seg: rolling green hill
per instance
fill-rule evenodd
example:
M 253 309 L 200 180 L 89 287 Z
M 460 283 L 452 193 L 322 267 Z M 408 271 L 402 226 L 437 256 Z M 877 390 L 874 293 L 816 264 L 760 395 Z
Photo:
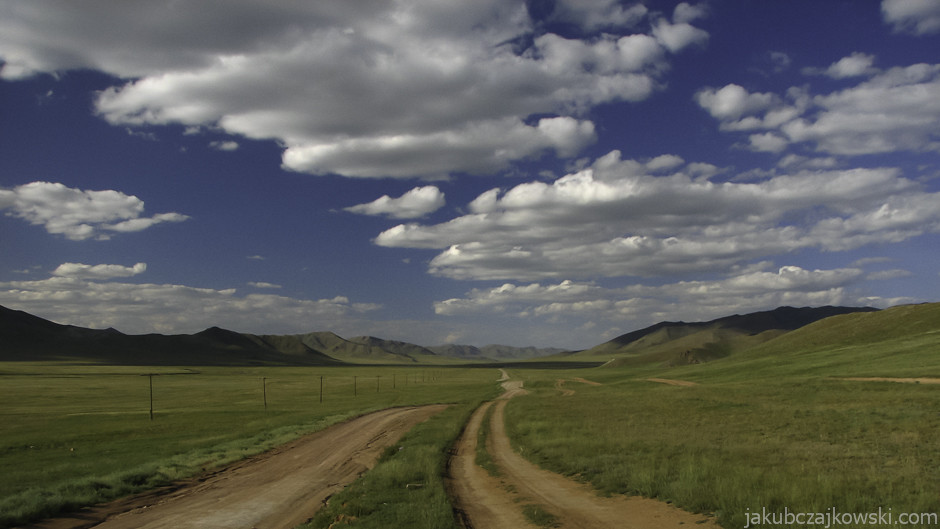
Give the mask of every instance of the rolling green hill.
M 773 310 L 741 315 L 734 315 L 706 322 L 662 322 L 644 329 L 625 334 L 587 350 L 576 353 L 568 358 L 584 357 L 613 360 L 616 365 L 640 365 L 644 364 L 671 365 L 696 364 L 725 357 L 738 351 L 749 349 L 819 320 L 833 316 L 856 312 L 874 312 L 874 308 L 840 307 L 781 307 Z
M 877 312 L 864 312 L 840 315 L 820 320 L 748 349 L 737 352 L 734 356 L 720 362 L 696 367 L 694 371 L 676 369 L 677 376 L 697 380 L 701 377 L 725 380 L 791 376 L 872 377 L 940 377 L 940 303 L 897 306 Z

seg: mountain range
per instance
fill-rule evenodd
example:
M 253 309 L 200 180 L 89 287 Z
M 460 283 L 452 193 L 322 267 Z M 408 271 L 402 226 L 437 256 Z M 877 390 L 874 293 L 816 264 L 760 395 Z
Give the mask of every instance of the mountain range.
M 156 334 L 128 335 L 114 329 L 99 330 L 58 324 L 24 312 L 0 306 L 0 361 L 34 361 L 47 360 L 93 362 L 128 365 L 331 365 L 354 364 L 444 364 L 525 360 L 535 358 L 574 361 L 615 360 L 619 363 L 657 363 L 671 365 L 703 362 L 726 356 L 738 350 L 760 344 L 811 323 L 834 315 L 877 310 L 869 307 L 782 307 L 769 311 L 730 316 L 706 322 L 663 322 L 623 335 L 584 351 L 570 352 L 561 349 L 491 345 L 480 347 L 452 344 L 425 347 L 409 343 L 366 336 L 343 338 L 331 332 L 316 332 L 292 335 L 254 335 L 213 327 L 194 334 L 168 335 Z
M 0 306 L 0 361 L 37 361 L 48 360 L 94 362 L 128 365 L 316 365 L 369 364 L 437 364 L 517 360 L 559 353 L 564 350 L 491 345 L 480 348 L 474 346 L 453 344 L 431 347 L 367 336 L 344 338 L 328 331 L 293 335 L 260 335 L 237 332 L 215 327 L 193 334 L 167 335 L 160 334 L 128 335 L 112 328 L 101 330 L 58 324 L 24 312 Z

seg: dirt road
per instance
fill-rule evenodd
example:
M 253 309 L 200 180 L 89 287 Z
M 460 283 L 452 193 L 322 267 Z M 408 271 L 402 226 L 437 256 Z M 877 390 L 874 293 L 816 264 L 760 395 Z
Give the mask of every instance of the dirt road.
M 623 496 L 607 498 L 598 496 L 591 487 L 537 467 L 520 456 L 512 449 L 504 428 L 505 420 L 504 410 L 509 398 L 525 392 L 520 381 L 505 381 L 502 386 L 508 391 L 494 403 L 487 403 L 475 412 L 458 443 L 456 454 L 451 463 L 451 490 L 466 527 L 475 529 L 536 528 L 522 513 L 523 506 L 535 505 L 554 516 L 558 527 L 593 529 L 605 528 L 640 529 L 676 528 L 682 525 L 695 525 L 712 528 L 718 527 L 714 522 L 700 515 L 691 514 L 656 500 Z M 500 478 L 495 478 L 474 463 L 478 434 L 481 427 L 490 427 L 490 434 L 487 438 L 487 450 L 500 470 Z M 489 426 L 482 424 L 483 416 L 491 405 L 493 410 Z
M 315 433 L 261 455 L 243 461 L 182 485 L 169 492 L 153 493 L 87 510 L 73 517 L 46 521 L 33 527 L 47 529 L 85 528 L 114 529 L 179 529 L 292 528 L 310 519 L 327 498 L 354 480 L 373 465 L 382 452 L 415 425 L 443 410 L 445 405 L 388 409 L 362 416 Z
M 644 380 L 653 382 L 676 386 L 687 387 L 692 387 L 698 385 L 696 382 L 669 379 L 655 378 L 648 378 Z
M 915 378 L 878 377 L 845 377 L 840 380 L 861 381 L 889 382 L 922 384 L 940 384 L 940 378 L 925 377 Z

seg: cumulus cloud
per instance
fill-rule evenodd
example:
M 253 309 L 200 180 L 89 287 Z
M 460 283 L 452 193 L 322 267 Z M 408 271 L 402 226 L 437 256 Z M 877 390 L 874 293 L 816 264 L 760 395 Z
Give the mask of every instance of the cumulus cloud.
M 129 267 L 120 265 L 108 264 L 91 265 L 78 263 L 64 263 L 58 266 L 53 272 L 54 276 L 70 278 L 87 279 L 109 279 L 123 277 L 129 277 L 140 274 L 146 271 L 147 267 L 146 263 L 141 262 Z
M 790 144 L 807 144 L 818 152 L 835 155 L 852 156 L 903 151 L 923 152 L 940 150 L 938 138 L 940 118 L 940 64 L 918 64 L 878 71 L 870 66 L 870 57 L 856 54 L 835 63 L 825 70 L 827 75 L 849 78 L 865 75 L 866 79 L 854 86 L 828 94 L 812 95 L 803 88 L 791 88 L 783 95 L 768 93 L 751 93 L 738 85 L 730 84 L 720 89 L 706 88 L 694 96 L 700 106 L 721 122 L 720 130 L 732 132 L 765 130 L 765 136 L 758 136 L 757 141 L 772 140 L 773 152 L 783 152 L 782 138 Z
M 933 0 L 883 0 L 881 8 L 884 21 L 892 25 L 895 31 L 909 33 L 916 35 L 925 35 L 940 32 L 940 3 Z
M 653 34 L 657 41 L 670 51 L 676 53 L 689 46 L 697 46 L 702 47 L 708 42 L 709 35 L 706 31 L 695 27 L 687 23 L 681 23 L 671 24 L 661 19 L 653 28 Z
M 546 18 L 565 22 L 574 23 L 589 30 L 609 28 L 631 27 L 641 22 L 648 13 L 648 9 L 642 3 L 626 7 L 616 0 L 560 0 L 555 2 L 551 13 L 546 13 Z
M 673 19 L 673 23 L 689 23 L 708 16 L 708 7 L 704 2 L 696 5 L 692 5 L 686 2 L 682 2 L 674 8 Z
M 841 79 L 855 77 L 872 75 L 880 71 L 873 66 L 875 58 L 873 55 L 857 52 L 848 56 L 843 58 L 833 63 L 828 67 L 824 69 L 808 68 L 803 69 L 803 73 L 813 75 L 818 74 L 825 75 L 834 79 Z
M 779 99 L 776 95 L 769 93 L 750 93 L 738 84 L 730 84 L 719 89 L 705 88 L 696 93 L 695 98 L 696 102 L 714 117 L 721 120 L 736 120 L 742 116 L 759 112 L 777 105 Z
M 348 212 L 370 215 L 385 215 L 392 218 L 407 219 L 423 217 L 439 209 L 445 205 L 445 195 L 435 186 L 416 187 L 396 199 L 385 195 L 369 203 L 343 208 Z
M 809 248 L 840 251 L 878 242 L 895 242 L 940 229 L 940 194 L 925 192 L 921 184 L 902 177 L 897 169 L 888 168 L 804 171 L 776 176 L 754 183 L 729 182 L 717 183 L 696 177 L 692 164 L 677 165 L 669 174 L 652 174 L 645 163 L 622 159 L 616 150 L 585 169 L 550 182 L 532 181 L 507 190 L 493 189 L 481 194 L 468 205 L 469 213 L 438 224 L 403 223 L 379 234 L 375 241 L 380 246 L 442 250 L 430 263 L 430 273 L 457 279 L 487 279 L 537 280 L 548 278 L 655 276 L 724 270 L 747 261 Z
M 128 333 L 191 333 L 216 325 L 243 332 L 277 333 L 299 333 L 327 329 L 343 330 L 360 315 L 378 309 L 378 305 L 370 303 L 354 303 L 344 296 L 312 300 L 265 294 L 238 295 L 235 289 L 211 289 L 172 284 L 138 284 L 92 280 L 119 276 L 98 267 L 100 275 L 92 277 L 83 264 L 74 273 L 60 274 L 44 280 L 0 282 L 0 305 L 17 308 L 58 322 L 94 328 L 113 327 Z M 64 265 L 60 269 L 70 273 L 70 268 Z
M 569 158 L 595 139 L 593 124 L 582 118 L 594 105 L 619 101 L 642 101 L 662 86 L 671 54 L 706 43 L 709 34 L 689 23 L 702 16 L 702 8 L 684 4 L 676 8 L 672 23 L 662 19 L 645 24 L 652 16 L 642 4 L 626 7 L 612 0 L 556 2 L 549 12 L 538 13 L 534 2 L 491 0 L 444 4 L 430 0 L 292 3 L 273 5 L 243 0 L 225 3 L 225 23 L 219 23 L 214 5 L 163 0 L 129 0 L 116 7 L 102 1 L 68 6 L 51 0 L 35 0 L 0 19 L 0 55 L 5 63 L 0 76 L 16 80 L 38 73 L 87 68 L 103 71 L 127 80 L 99 93 L 94 106 L 100 117 L 117 126 L 181 124 L 189 131 L 206 126 L 250 138 L 277 140 L 284 147 L 283 166 L 292 171 L 360 177 L 408 177 L 437 178 L 453 173 L 491 173 L 507 169 L 514 161 L 551 154 Z M 546 32 L 545 20 L 577 25 L 584 34 L 580 40 Z M 649 33 L 633 29 L 653 25 Z
M 236 150 L 239 148 L 239 144 L 234 141 L 213 141 L 208 145 L 213 149 L 223 151 L 231 152 Z
M 48 233 L 62 235 L 72 240 L 82 240 L 93 238 L 101 240 L 108 239 L 113 232 L 134 232 L 141 231 L 159 223 L 184 221 L 190 217 L 177 213 L 163 213 L 148 217 L 140 217 L 144 209 L 144 202 L 135 196 L 129 195 L 113 190 L 95 191 L 70 188 L 61 183 L 33 182 L 8 189 L 0 188 L 0 210 L 6 210 L 6 215 L 26 220 L 34 225 L 42 225 Z
M 279 289 L 283 287 L 280 285 L 267 282 L 248 282 L 248 285 L 255 288 L 264 289 Z
M 826 270 L 808 270 L 798 266 L 789 265 L 773 270 L 764 270 L 770 263 L 763 263 L 757 268 L 719 279 L 674 282 L 657 285 L 636 284 L 619 288 L 602 286 L 592 282 L 563 281 L 559 283 L 504 284 L 499 287 L 469 290 L 464 297 L 447 299 L 434 304 L 435 313 L 447 316 L 468 316 L 497 313 L 505 317 L 514 317 L 528 320 L 542 318 L 584 321 L 613 323 L 627 321 L 654 323 L 666 318 L 692 320 L 712 319 L 734 313 L 745 313 L 784 305 L 797 306 L 877 303 L 876 298 L 863 298 L 853 291 L 855 286 L 866 277 L 864 271 L 858 268 L 845 268 Z

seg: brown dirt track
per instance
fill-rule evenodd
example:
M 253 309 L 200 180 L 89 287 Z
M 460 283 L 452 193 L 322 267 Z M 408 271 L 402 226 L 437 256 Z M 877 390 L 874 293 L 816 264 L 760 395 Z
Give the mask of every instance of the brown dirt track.
M 503 386 L 507 392 L 495 403 L 486 403 L 475 412 L 458 442 L 454 457 L 451 462 L 449 485 L 464 526 L 473 529 L 512 529 L 537 527 L 523 517 L 522 505 L 535 504 L 556 517 L 557 527 L 593 529 L 603 528 L 642 529 L 676 528 L 682 525 L 699 525 L 705 527 L 718 527 L 713 521 L 701 515 L 694 515 L 656 500 L 634 497 L 601 497 L 589 486 L 542 469 L 524 459 L 512 449 L 504 428 L 504 410 L 509 398 L 525 393 L 521 381 L 504 381 Z M 478 434 L 480 427 L 490 427 L 487 449 L 502 475 L 497 479 L 474 463 Z M 484 415 L 490 406 L 494 408 L 489 426 L 482 424 Z
M 365 415 L 312 434 L 256 457 L 250 458 L 202 477 L 151 493 L 84 510 L 68 518 L 51 519 L 29 527 L 45 529 L 73 529 L 93 527 L 103 529 L 179 529 L 292 528 L 308 520 L 329 497 L 372 467 L 383 451 L 414 426 L 444 409 L 443 405 L 388 409 Z

